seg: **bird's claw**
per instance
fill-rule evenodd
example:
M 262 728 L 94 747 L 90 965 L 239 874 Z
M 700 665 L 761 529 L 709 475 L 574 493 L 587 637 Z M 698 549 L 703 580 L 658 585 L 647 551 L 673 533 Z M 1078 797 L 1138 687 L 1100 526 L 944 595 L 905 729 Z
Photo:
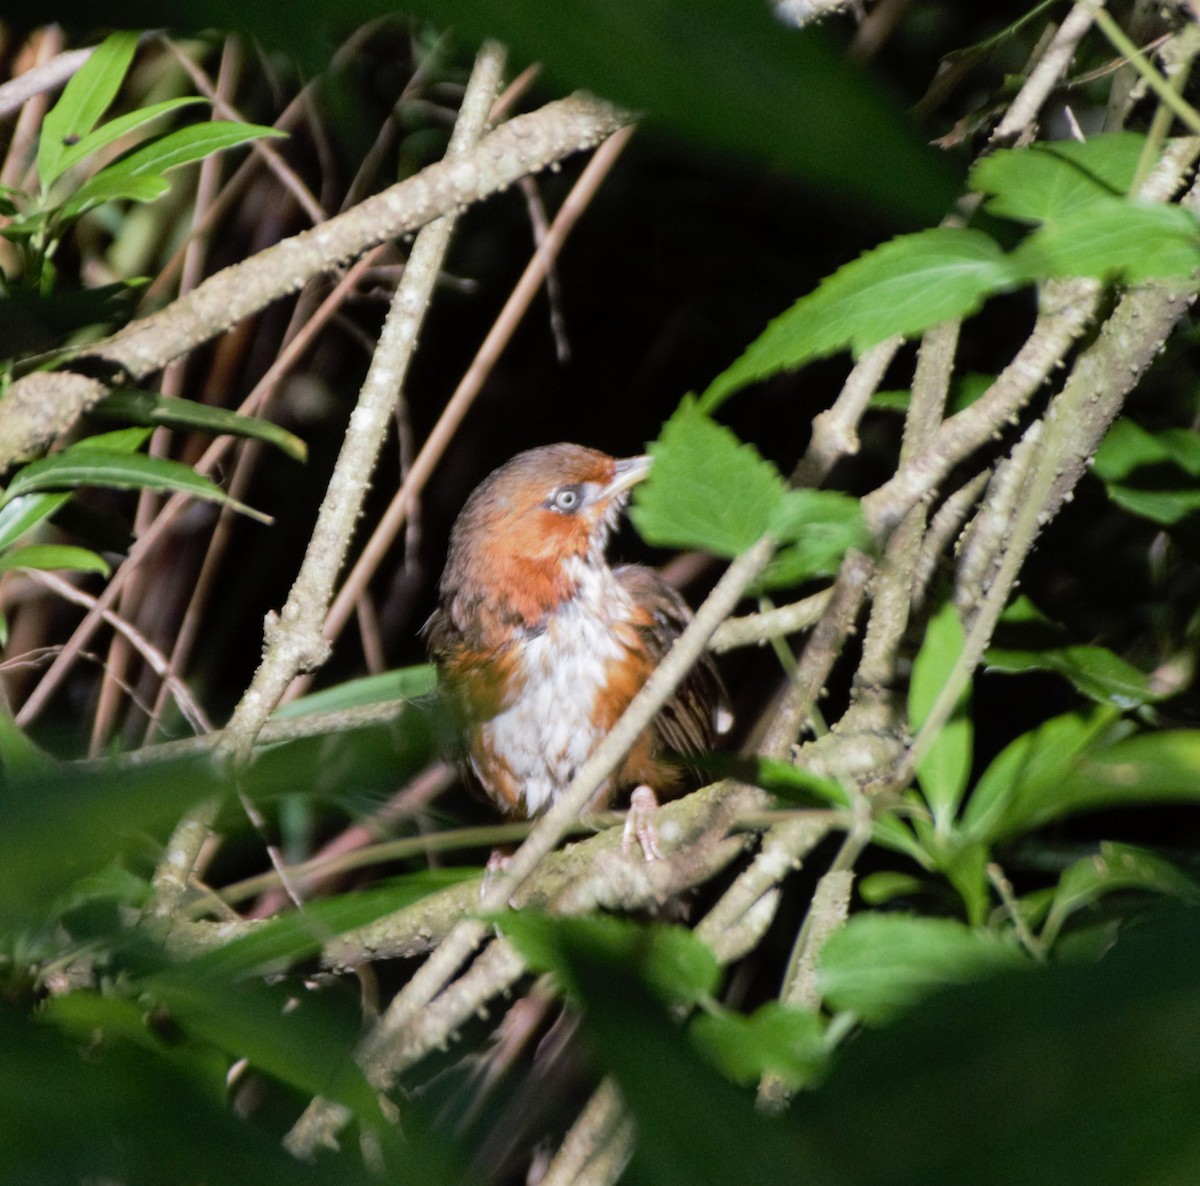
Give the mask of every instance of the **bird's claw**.
M 640 785 L 632 792 L 629 809 L 626 816 L 622 840 L 622 852 L 629 853 L 635 837 L 647 862 L 663 858 L 654 818 L 658 808 L 657 798 L 650 786 Z

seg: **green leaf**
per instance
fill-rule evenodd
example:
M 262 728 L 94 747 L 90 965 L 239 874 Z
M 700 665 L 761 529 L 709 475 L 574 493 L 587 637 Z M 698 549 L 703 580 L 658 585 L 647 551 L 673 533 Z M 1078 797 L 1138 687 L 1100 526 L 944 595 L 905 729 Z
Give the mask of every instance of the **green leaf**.
M 1035 829 L 1064 816 L 1114 807 L 1200 801 L 1200 731 L 1180 730 L 1131 736 L 1102 745 L 1096 742 L 1111 726 L 1111 718 L 1102 711 L 1090 723 L 1074 718 L 1059 718 L 1018 739 L 999 756 L 981 780 L 963 821 L 980 838 L 992 841 Z
M 1143 848 L 1112 842 L 1102 842 L 1096 854 L 1075 862 L 1064 871 L 1057 883 L 1040 939 L 1048 946 L 1054 942 L 1069 916 L 1109 893 L 1122 890 L 1131 890 L 1173 897 L 1190 904 L 1200 903 L 1200 885 L 1169 862 Z
M 71 489 L 82 486 L 92 486 L 120 489 L 151 489 L 186 493 L 198 498 L 221 502 L 261 522 L 270 523 L 269 517 L 229 497 L 220 487 L 182 463 L 169 460 L 90 446 L 80 446 L 26 465 L 17 473 L 4 496 L 5 503 L 22 494 L 40 490 Z
M 917 769 L 922 791 L 930 806 L 938 832 L 948 832 L 967 786 L 972 760 L 973 728 L 969 713 L 969 684 L 950 717 L 934 739 Z M 908 697 L 909 728 L 915 733 L 921 728 L 963 651 L 964 635 L 955 606 L 947 602 L 929 621 L 921 648 L 914 661 Z
M 971 928 L 955 920 L 898 915 L 857 914 L 826 940 L 819 957 L 819 982 L 824 999 L 834 1009 L 851 1011 L 866 1022 L 880 1022 L 890 1019 L 936 989 L 977 979 L 1007 967 L 1019 967 L 1027 961 L 1017 948 L 995 932 Z
M 279 708 L 272 714 L 273 719 L 281 719 L 362 706 L 397 700 L 414 700 L 429 694 L 436 686 L 436 669 L 430 664 L 422 664 L 347 681 L 341 684 L 306 695 Z
M 918 896 L 929 890 L 929 883 L 913 875 L 890 871 L 883 871 L 866 875 L 859 880 L 857 886 L 858 893 L 864 903 L 870 906 L 884 906 L 898 898 Z
M 998 150 L 980 159 L 970 171 L 969 184 L 974 191 L 992 194 L 985 206 L 990 214 L 1031 222 L 1045 222 L 1079 213 L 1103 198 L 1121 198 L 1130 190 L 1146 140 L 1142 134 L 1122 132 L 1091 137 L 1087 141 L 1065 140 L 1035 143 L 1024 148 Z
M 303 911 L 279 916 L 257 926 L 249 933 L 200 956 L 189 962 L 189 968 L 204 975 L 234 979 L 271 972 L 318 953 L 331 937 L 368 924 L 411 905 L 424 898 L 478 876 L 478 870 L 466 867 L 427 870 L 394 878 L 367 891 L 341 894 L 333 898 L 306 903 Z
M 848 549 L 871 550 L 873 542 L 863 517 L 860 500 L 837 492 L 803 489 L 785 491 L 781 505 L 771 521 L 769 529 L 782 545 L 756 584 L 755 589 L 775 588 L 795 585 L 814 578 L 836 574 Z
M 735 159 L 754 158 L 776 170 L 786 170 L 830 192 L 871 204 L 889 218 L 902 217 L 919 226 L 940 218 L 960 193 L 955 164 L 928 146 L 898 100 L 865 71 L 852 67 L 839 43 L 819 30 L 788 30 L 766 6 L 715 0 L 609 0 L 604 4 L 567 0 L 548 5 L 539 0 L 421 0 L 407 9 L 454 28 L 466 39 L 494 38 L 509 46 L 517 60 L 542 62 L 548 77 L 565 90 L 584 88 L 646 115 L 647 124 L 732 154 Z M 271 38 L 279 37 L 278 22 L 270 23 Z
M 1041 227 L 1026 238 L 1009 257 L 1012 265 L 1030 279 L 1085 277 L 1133 283 L 1160 277 L 1188 276 L 1200 268 L 1200 225 L 1191 213 L 1179 206 L 1143 203 L 1113 198 L 1098 198 L 1085 207 Z
M 226 409 L 186 399 L 164 396 L 156 393 L 125 389 L 114 391 L 92 410 L 92 414 L 144 425 L 174 427 L 258 439 L 273 445 L 295 461 L 305 462 L 307 455 L 307 445 L 299 437 L 271 422 L 257 417 L 244 416 Z
M 1026 278 L 1008 261 L 998 243 L 979 230 L 942 227 L 896 238 L 844 266 L 770 324 L 744 354 L 714 380 L 701 398 L 701 407 L 711 412 L 730 394 L 745 385 L 847 347 L 858 353 L 892 336 L 915 334 L 946 320 L 965 317 L 977 311 L 988 296 L 1019 286 Z
M 129 1004 L 80 992 L 68 1003 L 57 1001 L 45 1018 L 5 1003 L 0 1009 L 0 1047 L 6 1052 L 0 1084 L 6 1122 L 1 1137 L 6 1181 L 53 1186 L 92 1181 L 162 1184 L 187 1180 L 211 1186 L 237 1186 L 249 1180 L 267 1186 L 324 1186 L 334 1180 L 341 1186 L 365 1186 L 378 1179 L 346 1157 L 320 1168 L 299 1162 L 231 1107 L 222 1079 L 228 1063 L 219 1066 L 208 1048 L 191 1044 L 174 1048 L 155 1038 L 143 1012 L 140 1035 Z M 451 1180 L 427 1178 L 431 1185 Z
M 1020 674 L 1036 670 L 1052 671 L 1065 677 L 1084 695 L 1098 703 L 1113 705 L 1124 710 L 1135 708 L 1161 699 L 1163 695 L 1152 688 L 1150 676 L 1134 667 L 1106 648 L 1098 646 L 1076 645 L 1044 650 L 1023 650 L 995 647 L 989 649 L 986 656 L 987 671 L 1011 674 Z
M 67 494 L 30 494 L 10 499 L 0 506 L 0 552 L 4 551 L 35 526 L 55 513 L 71 496 Z
M 811 1011 L 773 1001 L 767 1003 L 748 1016 L 722 1009 L 698 1015 L 689 1027 L 689 1034 L 698 1047 L 733 1081 L 750 1087 L 767 1072 L 778 1076 L 794 1091 L 812 1082 L 827 1061 L 823 1024 L 819 1016 Z
M 116 198 L 130 198 L 141 201 L 152 200 L 166 190 L 168 184 L 162 175 L 173 168 L 202 159 L 218 151 L 264 137 L 278 137 L 286 134 L 273 128 L 237 122 L 207 121 L 176 130 L 143 146 L 87 180 L 62 207 L 62 217 L 70 220 L 96 204 Z
M 67 84 L 59 100 L 44 118 L 38 148 L 38 172 L 44 193 L 64 170 L 62 160 L 75 144 L 89 133 L 118 93 L 137 48 L 139 34 L 132 32 L 119 32 L 111 35 L 98 46 Z
M 986 657 L 987 670 L 1001 673 L 1018 674 L 1036 670 L 1052 671 L 1065 677 L 1084 695 L 1098 703 L 1111 705 L 1127 710 L 1162 699 L 1163 693 L 1155 691 L 1149 676 L 1104 647 L 1072 644 L 1063 640 L 1065 633 L 1037 610 L 1030 600 L 1022 595 L 1001 616 L 997 640 L 999 644 L 989 648 Z
M 715 990 L 721 972 L 712 950 L 686 928 L 662 924 L 641 924 L 613 917 L 561 918 L 526 910 L 502 913 L 492 920 L 534 970 L 553 973 L 563 990 L 578 998 L 579 986 L 574 976 L 572 953 L 578 950 L 589 952 L 592 958 L 623 965 L 664 1001 L 691 1004 L 707 1000 Z
M 1123 416 L 1112 425 L 1094 458 L 1093 471 L 1105 484 L 1110 498 L 1128 511 L 1165 526 L 1171 526 L 1200 511 L 1200 486 L 1195 479 L 1200 478 L 1200 433 L 1184 429 L 1170 429 L 1157 433 L 1150 433 Z
M 1052 719 L 1014 740 L 998 755 L 980 777 L 964 811 L 961 825 L 964 832 L 980 842 L 990 844 L 1028 830 L 1042 817 L 1045 809 L 1039 806 L 1044 800 L 1051 799 L 1080 755 L 1112 728 L 1113 718 L 1110 710 L 1101 710 L 1087 718 L 1072 713 Z
M 47 570 L 67 570 L 99 573 L 105 576 L 110 575 L 111 568 L 101 556 L 85 548 L 68 545 L 31 545 L 0 555 L 0 572 L 21 568 Z
M 196 96 L 171 99 L 141 108 L 107 122 L 95 129 L 64 151 L 57 164 L 57 175 L 61 176 L 64 172 L 93 154 L 124 136 L 172 111 L 188 106 L 205 103 L 206 99 Z M 44 188 L 49 188 L 49 183 L 43 182 Z
M 648 451 L 654 460 L 648 479 L 637 487 L 630 518 L 645 541 L 659 546 L 701 549 L 730 558 L 752 546 L 774 523 L 784 504 L 784 486 L 777 470 L 750 446 L 739 441 L 731 431 L 709 419 L 690 397 L 683 400 Z
M 1134 929 L 1105 958 L 1079 966 L 1030 967 L 941 993 L 884 1029 L 866 1032 L 844 1046 L 821 1087 L 796 1100 L 787 1116 L 821 1168 L 793 1181 L 911 1186 L 1127 1186 L 1167 1186 L 1195 1181 L 1200 1156 L 1192 1119 L 1200 1094 L 1200 1071 L 1194 1055 L 1200 1036 L 1200 921 L 1195 911 L 1176 911 L 1174 919 Z
M 381 1135 L 387 1128 L 376 1095 L 352 1056 L 357 1034 L 352 1018 L 332 1012 L 330 1001 L 310 995 L 299 1008 L 289 1007 L 290 987 L 240 983 L 235 994 L 226 978 L 205 973 L 190 963 L 144 978 L 142 988 L 167 1006 L 174 1022 L 190 1034 L 223 1049 L 232 1058 L 244 1057 L 253 1065 L 308 1095 L 321 1095 L 353 1110 L 361 1120 Z
M 807 804 L 815 799 L 838 806 L 848 806 L 848 799 L 845 789 L 835 780 L 816 775 L 787 761 L 767 758 L 734 758 L 727 768 L 727 776 L 748 782 L 786 800 Z

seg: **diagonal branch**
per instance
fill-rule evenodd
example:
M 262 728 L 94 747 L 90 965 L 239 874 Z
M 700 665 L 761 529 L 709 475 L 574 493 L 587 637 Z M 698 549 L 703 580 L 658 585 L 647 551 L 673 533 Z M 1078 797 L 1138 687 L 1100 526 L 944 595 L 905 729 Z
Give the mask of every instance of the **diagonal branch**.
M 81 352 L 89 373 L 75 369 L 30 374 L 14 383 L 0 405 L 0 472 L 22 458 L 41 451 L 71 427 L 82 413 L 105 396 L 116 379 L 142 379 L 296 289 L 315 275 L 333 269 L 378 244 L 403 235 L 507 188 L 522 177 L 543 170 L 577 151 L 594 146 L 632 119 L 631 114 L 579 93 L 503 124 L 458 158 L 443 160 L 314 228 L 298 234 L 216 274 L 165 309 L 136 322 L 114 336 Z

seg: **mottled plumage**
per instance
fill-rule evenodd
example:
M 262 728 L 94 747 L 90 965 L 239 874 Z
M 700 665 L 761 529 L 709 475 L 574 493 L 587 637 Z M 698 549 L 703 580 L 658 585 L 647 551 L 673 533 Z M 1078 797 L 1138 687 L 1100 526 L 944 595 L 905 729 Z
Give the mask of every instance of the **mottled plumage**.
M 610 569 L 604 554 L 608 539 L 631 488 L 648 471 L 648 458 L 615 459 L 595 450 L 562 443 L 522 453 L 491 474 L 471 495 L 453 528 L 436 611 L 427 626 L 429 649 L 439 671 L 440 685 L 461 723 L 466 757 L 480 784 L 504 811 L 523 816 L 543 812 L 566 787 L 626 707 L 691 617 L 684 600 L 651 570 L 634 565 Z M 712 749 L 725 698 L 714 666 L 704 658 L 632 748 L 602 799 L 614 790 L 642 786 L 667 795 L 678 788 L 683 772 L 666 755 L 692 756 Z

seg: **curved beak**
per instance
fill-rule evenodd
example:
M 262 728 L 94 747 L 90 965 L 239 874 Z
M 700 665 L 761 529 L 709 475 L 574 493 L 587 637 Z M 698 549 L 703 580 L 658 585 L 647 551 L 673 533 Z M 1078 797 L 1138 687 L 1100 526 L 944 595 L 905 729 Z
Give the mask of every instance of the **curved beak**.
M 648 475 L 652 461 L 650 455 L 642 455 L 616 460 L 614 468 L 614 478 L 601 490 L 601 498 L 608 499 L 623 494 Z

